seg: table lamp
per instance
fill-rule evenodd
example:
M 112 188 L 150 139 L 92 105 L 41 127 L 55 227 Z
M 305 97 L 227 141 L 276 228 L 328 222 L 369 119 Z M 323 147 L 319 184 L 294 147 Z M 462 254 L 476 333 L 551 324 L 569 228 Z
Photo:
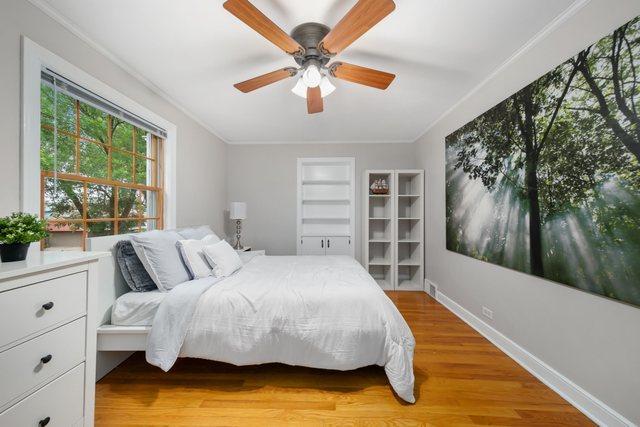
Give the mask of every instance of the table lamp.
M 236 220 L 236 243 L 234 249 L 238 250 L 242 250 L 243 248 L 240 242 L 241 234 L 241 224 L 243 219 L 246 219 L 247 207 L 245 202 L 231 202 L 229 212 L 230 210 L 230 219 Z

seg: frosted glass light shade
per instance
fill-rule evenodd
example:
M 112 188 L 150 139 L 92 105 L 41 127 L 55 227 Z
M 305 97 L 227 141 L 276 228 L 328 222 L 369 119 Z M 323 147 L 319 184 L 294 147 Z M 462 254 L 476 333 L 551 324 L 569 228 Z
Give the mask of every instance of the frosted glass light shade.
M 326 76 L 323 76 L 321 80 L 320 85 L 321 95 L 323 98 L 331 94 L 336 88 Z M 300 78 L 292 89 L 292 92 L 298 96 L 307 99 L 307 87 L 304 82 L 302 78 Z
M 247 206 L 245 202 L 230 202 L 230 219 L 238 220 L 238 219 L 242 220 L 247 218 Z
M 292 92 L 296 95 L 298 96 L 306 99 L 307 95 L 307 87 L 304 83 L 302 79 L 303 78 L 299 78 L 296 83 L 296 85 L 292 88 Z
M 326 76 L 323 76 L 323 77 L 320 83 L 321 95 L 323 98 L 331 94 L 336 88 Z
M 317 66 L 312 64 L 312 65 L 308 66 L 306 70 L 305 70 L 303 74 L 302 79 L 306 86 L 311 88 L 316 87 L 320 84 L 322 77 L 320 71 Z

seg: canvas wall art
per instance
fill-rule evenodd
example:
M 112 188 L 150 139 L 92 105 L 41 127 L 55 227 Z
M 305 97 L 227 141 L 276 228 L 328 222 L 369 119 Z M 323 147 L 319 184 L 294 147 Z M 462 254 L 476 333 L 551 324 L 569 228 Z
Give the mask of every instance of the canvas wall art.
M 640 17 L 629 22 L 508 98 L 446 138 L 446 216 L 447 249 L 485 261 L 528 273 L 577 288 L 640 306 Z

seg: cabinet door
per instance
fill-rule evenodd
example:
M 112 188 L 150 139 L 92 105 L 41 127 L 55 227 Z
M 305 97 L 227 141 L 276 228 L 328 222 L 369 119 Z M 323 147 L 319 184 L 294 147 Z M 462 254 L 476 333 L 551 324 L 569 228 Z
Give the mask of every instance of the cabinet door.
M 301 239 L 300 251 L 299 255 L 325 255 L 325 249 L 326 245 L 324 237 L 306 236 Z
M 343 236 L 336 236 L 332 237 L 327 235 L 326 240 L 326 255 L 351 255 L 351 238 Z

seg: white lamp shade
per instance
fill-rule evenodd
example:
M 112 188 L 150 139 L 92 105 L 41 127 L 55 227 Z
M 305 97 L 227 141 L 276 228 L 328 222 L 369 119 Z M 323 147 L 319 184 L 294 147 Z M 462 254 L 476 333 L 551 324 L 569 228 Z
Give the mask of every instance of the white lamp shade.
M 245 202 L 231 202 L 230 205 L 230 219 L 240 220 L 245 219 L 246 219 L 247 215 L 247 206 Z

